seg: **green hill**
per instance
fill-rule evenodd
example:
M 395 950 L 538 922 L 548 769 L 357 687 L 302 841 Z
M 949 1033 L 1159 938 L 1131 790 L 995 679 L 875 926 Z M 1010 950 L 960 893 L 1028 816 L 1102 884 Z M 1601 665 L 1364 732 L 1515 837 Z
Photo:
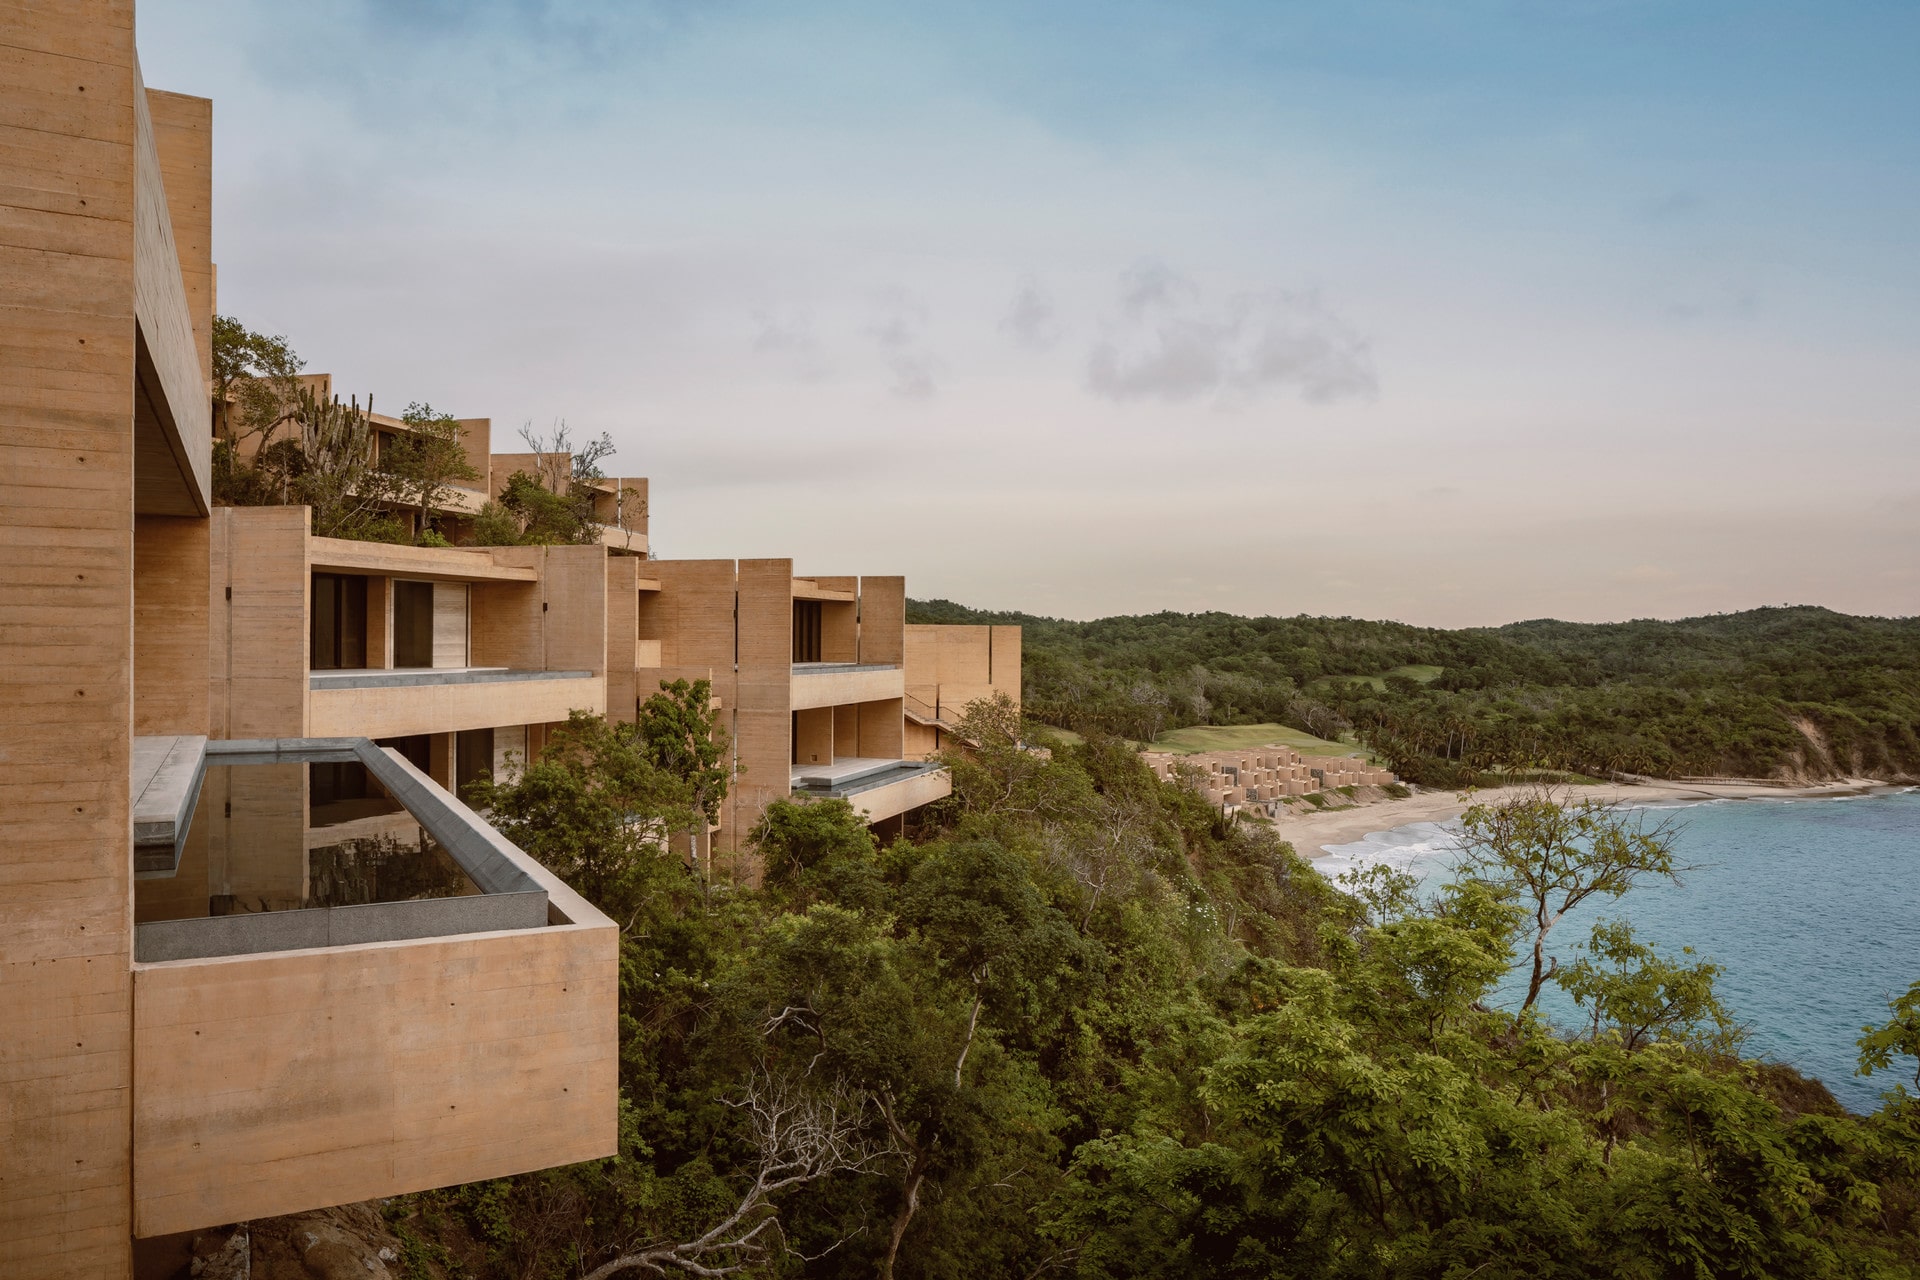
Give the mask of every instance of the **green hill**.
M 1077 622 L 933 601 L 909 601 L 909 621 L 1019 624 L 1025 629 L 1025 700 L 1030 715 L 1052 724 L 1149 740 L 1182 726 L 1281 723 L 1318 737 L 1364 742 L 1410 778 L 1445 784 L 1493 766 L 1535 766 L 1598 773 L 1615 770 L 1656 775 L 1920 777 L 1920 619 L 1859 618 L 1814 607 L 1782 607 L 1680 620 L 1588 625 L 1540 619 L 1487 629 L 1446 630 L 1356 619 L 1163 613 Z

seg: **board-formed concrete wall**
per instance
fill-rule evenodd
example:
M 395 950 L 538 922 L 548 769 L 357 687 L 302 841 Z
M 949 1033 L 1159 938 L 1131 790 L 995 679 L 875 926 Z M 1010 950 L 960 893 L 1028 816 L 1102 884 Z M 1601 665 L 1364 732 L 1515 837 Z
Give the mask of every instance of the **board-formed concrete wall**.
M 510 679 L 397 687 L 312 689 L 309 695 L 309 736 L 385 738 L 429 733 L 437 734 L 501 726 L 564 722 L 573 709 L 601 713 L 605 708 L 605 682 L 599 677 L 584 675 L 571 678 L 514 680 Z
M 305 507 L 218 508 L 212 516 L 213 677 L 211 695 L 211 736 L 218 738 L 303 737 L 307 735 L 307 672 L 311 598 L 307 551 L 309 514 Z
M 538 578 L 534 584 L 477 583 L 472 593 L 472 662 L 476 665 L 495 665 L 538 670 L 584 670 L 604 679 L 607 668 L 607 589 L 606 552 L 599 546 L 499 547 L 490 550 L 493 563 L 533 570 Z M 604 708 L 604 696 L 596 708 Z
M 211 239 L 212 102 L 205 98 L 149 89 L 146 99 L 173 238 L 202 381 L 211 381 L 211 324 L 215 307 Z
M 797 710 L 818 707 L 828 707 L 900 697 L 904 689 L 902 673 L 896 666 L 874 670 L 864 670 L 793 672 L 792 677 L 791 706 Z
M 206 371 L 199 349 L 175 243 L 161 161 L 156 147 L 147 95 L 140 81 L 136 58 L 131 103 L 135 118 L 134 173 L 134 259 L 133 298 L 137 332 L 135 368 L 139 392 L 135 407 L 137 425 L 148 428 L 135 433 L 136 510 L 143 513 L 188 516 L 207 515 L 211 502 L 211 414 Z
M 632 556 L 612 556 L 605 559 L 606 589 L 606 664 L 605 713 L 610 721 L 631 723 L 636 718 L 637 701 L 657 691 L 657 681 L 641 679 L 637 639 L 638 609 L 638 570 L 643 562 Z
M 969 701 L 1003 692 L 1018 706 L 1021 698 L 1021 631 L 1017 626 L 911 624 L 904 628 L 905 691 L 923 705 L 961 713 Z
M 904 720 L 902 699 L 895 698 L 862 702 L 857 705 L 859 755 L 866 758 L 887 759 L 902 759 L 904 754 Z
M 134 580 L 134 733 L 138 735 L 207 734 L 209 720 L 209 671 L 211 659 L 210 556 L 209 520 L 203 518 L 144 515 L 135 517 Z
M 863 576 L 860 580 L 860 629 L 859 660 L 863 663 L 901 664 L 904 658 L 905 580 L 900 576 Z
M 133 528 L 135 96 L 132 5 L 50 1 L 0 14 L 0 43 L 6 46 L 6 96 L 0 119 L 0 296 L 6 371 L 0 382 L 0 723 L 7 755 L 0 786 L 0 1272 L 11 1280 L 125 1274 L 130 1266 L 128 1221 L 130 1040 L 130 810 Z
M 951 776 L 943 769 L 915 775 L 899 781 L 853 793 L 847 801 L 871 822 L 879 822 L 951 794 Z
M 1018 626 L 909 624 L 904 627 L 904 685 L 907 710 L 917 719 L 906 728 L 905 753 L 910 759 L 926 759 L 945 746 L 944 736 L 938 725 L 955 723 L 972 702 L 1005 694 L 1017 707 L 1021 700 L 1021 632 Z
M 605 924 L 141 965 L 134 976 L 134 1232 L 149 1236 L 501 1176 L 604 1156 L 614 1151 L 617 1108 L 617 929 Z
M 735 751 L 742 772 L 735 779 L 727 804 L 730 813 L 719 845 L 726 852 L 737 852 L 767 806 L 789 794 L 792 753 L 792 562 L 787 559 L 740 560 L 738 567 L 738 665 L 734 725 Z M 757 878 L 757 868 L 741 863 L 741 871 L 749 878 Z

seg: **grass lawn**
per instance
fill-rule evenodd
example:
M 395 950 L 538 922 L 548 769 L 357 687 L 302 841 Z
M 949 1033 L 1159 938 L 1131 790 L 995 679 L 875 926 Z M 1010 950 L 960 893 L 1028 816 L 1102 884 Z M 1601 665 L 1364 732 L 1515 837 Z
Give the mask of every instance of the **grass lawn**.
M 1422 684 L 1428 684 L 1440 676 L 1443 670 L 1441 666 L 1424 664 L 1401 665 L 1378 675 L 1366 676 L 1325 677 L 1313 682 L 1316 687 L 1337 679 L 1368 684 L 1377 691 L 1384 691 L 1386 676 L 1402 676 Z
M 1288 747 L 1303 754 L 1365 756 L 1365 750 L 1353 744 L 1328 741 L 1289 726 L 1270 723 L 1266 724 L 1223 726 L 1190 726 L 1161 733 L 1149 749 L 1189 754 L 1206 751 L 1239 750 L 1274 744 Z

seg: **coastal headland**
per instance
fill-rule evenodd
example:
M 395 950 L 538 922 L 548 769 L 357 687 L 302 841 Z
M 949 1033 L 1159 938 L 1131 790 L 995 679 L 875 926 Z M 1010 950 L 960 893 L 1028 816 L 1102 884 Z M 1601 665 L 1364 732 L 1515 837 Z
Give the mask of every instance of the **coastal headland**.
M 1331 846 L 1357 842 L 1372 834 L 1419 822 L 1445 822 L 1457 818 L 1474 803 L 1497 803 L 1506 790 L 1496 789 L 1467 793 L 1441 789 L 1425 789 L 1398 800 L 1377 791 L 1373 800 L 1363 791 L 1354 805 L 1337 809 L 1288 811 L 1273 821 L 1276 833 L 1308 859 L 1326 856 Z M 1591 798 L 1634 804 L 1674 804 L 1717 799 L 1771 799 L 1830 798 L 1867 793 L 1888 784 L 1875 779 L 1849 778 L 1821 783 L 1787 787 L 1738 782 L 1720 784 L 1690 783 L 1599 784 L 1557 787 L 1555 793 L 1572 800 Z

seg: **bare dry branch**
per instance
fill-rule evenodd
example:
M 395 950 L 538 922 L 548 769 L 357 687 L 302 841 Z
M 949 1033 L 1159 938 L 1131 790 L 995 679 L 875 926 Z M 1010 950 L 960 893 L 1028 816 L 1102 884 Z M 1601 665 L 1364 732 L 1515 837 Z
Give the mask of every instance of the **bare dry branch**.
M 872 1100 L 863 1092 L 840 1083 L 824 1088 L 759 1074 L 732 1106 L 745 1111 L 760 1155 L 752 1182 L 729 1213 L 702 1235 L 689 1241 L 652 1243 L 637 1247 L 594 1268 L 582 1280 L 601 1280 L 625 1271 L 715 1277 L 737 1274 L 766 1253 L 771 1238 L 783 1240 L 775 1197 L 781 1192 L 839 1173 L 871 1173 L 905 1154 L 894 1135 L 894 1125 L 874 1125 Z

